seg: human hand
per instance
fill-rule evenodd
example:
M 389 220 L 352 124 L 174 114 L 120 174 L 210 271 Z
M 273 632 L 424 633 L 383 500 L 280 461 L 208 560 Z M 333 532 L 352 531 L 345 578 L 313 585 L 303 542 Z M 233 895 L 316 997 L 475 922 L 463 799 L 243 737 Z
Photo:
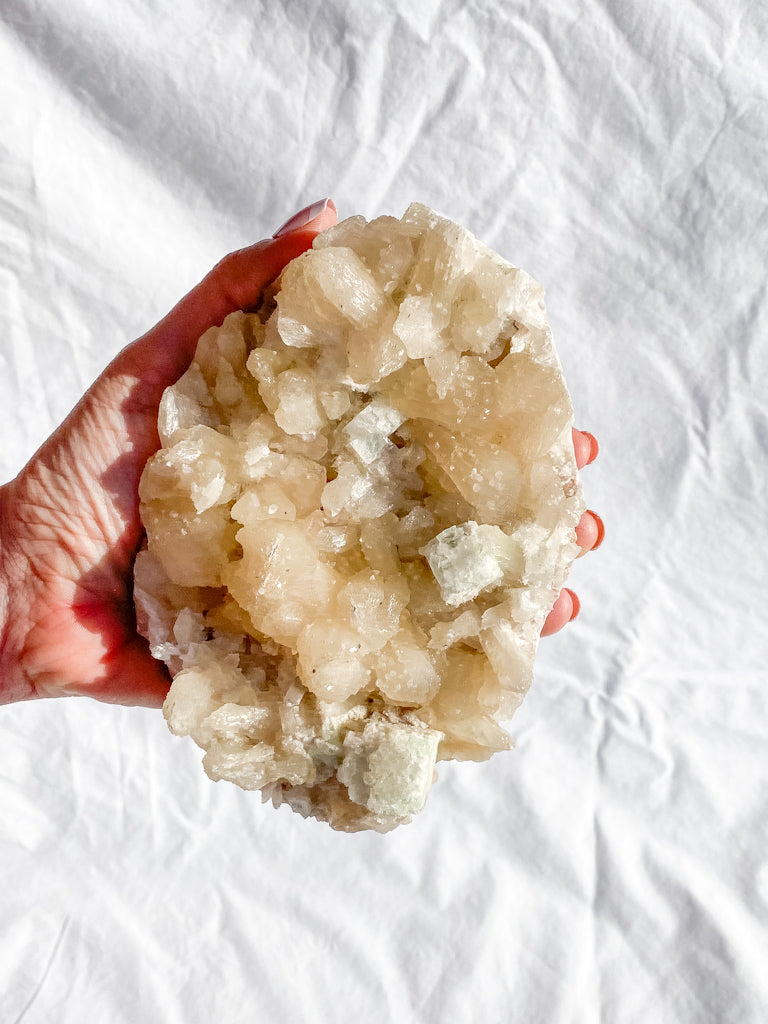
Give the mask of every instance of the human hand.
M 334 203 L 327 201 L 302 210 L 270 239 L 226 256 L 160 323 L 118 355 L 14 481 L 0 488 L 0 703 L 50 696 L 87 695 L 109 703 L 161 707 L 171 681 L 166 668 L 151 656 L 146 641 L 136 633 L 132 596 L 134 559 L 144 536 L 139 514 L 138 483 L 146 461 L 158 449 L 157 416 L 162 392 L 188 368 L 201 333 L 233 311 L 256 306 L 265 287 L 277 277 L 287 263 L 309 247 L 317 234 L 337 222 Z
M 132 602 L 133 562 L 144 535 L 138 509 L 138 481 L 148 458 L 158 449 L 157 412 L 162 392 L 186 370 L 201 334 L 234 310 L 256 306 L 263 291 L 288 262 L 310 246 L 315 235 L 336 222 L 335 207 L 329 202 L 301 211 L 271 239 L 229 255 L 153 329 L 121 352 L 14 481 L 0 488 L 0 703 L 50 696 L 85 695 L 110 703 L 161 707 L 171 681 L 165 668 L 149 654 L 147 642 L 136 633 Z M 541 634 L 555 633 L 578 613 L 578 602 L 572 590 L 562 590 Z M 596 548 L 602 540 L 602 522 L 588 511 L 577 526 L 578 541 L 585 551 Z M 591 435 L 573 431 L 578 468 L 594 460 L 598 445 Z
M 577 595 L 568 588 L 562 588 L 552 609 L 545 622 L 541 632 L 542 637 L 551 635 L 561 629 L 579 614 L 580 606 Z M 601 518 L 593 511 L 587 510 L 582 516 L 576 528 L 576 539 L 584 554 L 601 546 L 604 536 L 604 527 Z M 599 448 L 597 440 L 592 434 L 573 429 L 573 440 L 577 466 L 579 470 L 594 461 L 598 454 Z

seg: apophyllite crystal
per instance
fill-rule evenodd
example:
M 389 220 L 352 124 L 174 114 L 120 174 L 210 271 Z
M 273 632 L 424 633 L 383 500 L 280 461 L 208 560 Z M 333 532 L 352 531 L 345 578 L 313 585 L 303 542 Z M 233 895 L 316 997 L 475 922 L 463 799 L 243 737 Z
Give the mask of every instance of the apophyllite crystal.
M 426 801 L 437 759 L 482 760 L 511 745 L 500 722 L 510 718 L 529 688 L 540 629 L 577 553 L 575 527 L 584 509 L 571 440 L 572 409 L 547 322 L 541 286 L 452 223 L 415 203 L 402 218 L 350 219 L 318 236 L 312 249 L 290 264 L 259 314 L 236 313 L 201 337 L 192 366 L 162 398 L 158 424 L 163 448 L 148 462 L 139 489 L 149 546 L 137 558 L 135 594 L 139 627 L 175 677 L 164 710 L 171 732 L 190 736 L 206 751 L 203 764 L 212 780 L 225 779 L 345 830 L 388 830 L 408 820 Z

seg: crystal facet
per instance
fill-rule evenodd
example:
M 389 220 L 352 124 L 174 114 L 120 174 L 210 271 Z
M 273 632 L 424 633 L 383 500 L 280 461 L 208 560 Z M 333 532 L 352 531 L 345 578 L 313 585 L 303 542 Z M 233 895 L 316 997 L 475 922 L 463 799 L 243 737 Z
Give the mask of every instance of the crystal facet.
M 542 287 L 454 224 L 416 203 L 400 219 L 354 217 L 319 235 L 312 249 L 289 264 L 259 314 L 235 313 L 201 337 L 191 368 L 163 395 L 158 422 L 162 448 L 147 464 L 139 490 L 148 544 L 135 563 L 135 598 L 139 628 L 175 677 L 163 711 L 172 733 L 191 736 L 205 751 L 204 768 L 212 779 L 225 779 L 345 830 L 395 828 L 424 806 L 438 759 L 482 760 L 511 745 L 499 723 L 511 715 L 529 688 L 540 629 L 578 551 L 574 530 L 584 508 L 571 440 L 572 410 L 545 314 Z

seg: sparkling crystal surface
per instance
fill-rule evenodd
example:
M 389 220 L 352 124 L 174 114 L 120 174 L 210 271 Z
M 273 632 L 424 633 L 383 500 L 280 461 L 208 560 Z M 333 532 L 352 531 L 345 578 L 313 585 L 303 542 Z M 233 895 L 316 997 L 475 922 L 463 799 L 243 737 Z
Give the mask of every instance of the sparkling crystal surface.
M 204 770 L 345 830 L 388 830 L 410 819 L 427 798 L 437 759 L 483 760 L 511 745 L 501 723 L 512 715 L 529 688 L 540 629 L 576 555 L 575 527 L 584 508 L 571 442 L 572 408 L 547 322 L 541 286 L 451 222 L 414 203 L 402 219 L 353 217 L 317 237 L 314 248 L 291 263 L 258 314 L 235 313 L 201 337 L 191 368 L 164 394 L 158 418 L 162 449 L 148 462 L 139 487 L 148 544 L 135 563 L 135 598 L 139 628 L 175 677 L 163 712 L 173 733 L 191 736 L 205 751 Z

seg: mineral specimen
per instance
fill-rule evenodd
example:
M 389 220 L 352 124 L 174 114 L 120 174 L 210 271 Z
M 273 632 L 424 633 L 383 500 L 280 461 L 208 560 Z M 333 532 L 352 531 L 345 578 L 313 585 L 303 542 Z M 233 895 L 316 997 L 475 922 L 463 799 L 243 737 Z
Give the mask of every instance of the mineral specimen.
M 424 806 L 438 759 L 482 760 L 511 745 L 500 723 L 512 716 L 529 687 L 540 629 L 578 551 L 574 529 L 584 509 L 571 440 L 572 409 L 547 322 L 541 286 L 452 223 L 415 203 L 402 218 L 350 219 L 318 236 L 313 249 L 289 264 L 258 314 L 235 313 L 201 337 L 192 366 L 163 397 L 158 418 L 162 449 L 148 462 L 139 488 L 148 544 L 135 563 L 135 597 L 139 627 L 174 677 L 164 712 L 172 733 L 191 736 L 205 750 L 204 769 L 213 780 L 225 779 L 345 830 L 390 830 Z

